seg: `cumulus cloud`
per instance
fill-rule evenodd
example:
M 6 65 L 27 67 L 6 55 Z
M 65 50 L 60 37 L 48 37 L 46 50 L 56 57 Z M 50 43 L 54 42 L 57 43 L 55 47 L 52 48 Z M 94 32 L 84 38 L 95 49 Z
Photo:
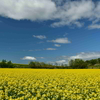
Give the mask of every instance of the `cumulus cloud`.
M 92 52 L 84 53 L 86 52 L 82 52 L 74 56 L 70 56 L 69 59 L 81 59 L 85 60 L 98 58 L 100 57 L 100 52 Z
M 56 61 L 52 62 L 54 61 L 51 61 L 47 62 L 53 64 L 55 65 L 56 64 L 60 65 L 63 64 L 68 64 L 68 61 L 64 60 L 60 60 Z
M 33 37 L 40 39 L 46 39 L 46 36 L 44 35 L 33 35 Z
M 92 21 L 99 20 L 100 18 L 100 1 L 95 2 L 92 0 L 75 0 L 77 1 L 66 0 L 66 2 L 64 2 L 62 6 L 58 6 L 57 9 L 57 11 L 54 17 L 59 19 L 59 21 L 57 22 L 52 23 L 52 25 L 50 26 L 54 27 L 58 27 L 66 25 L 68 26 L 73 25 L 75 25 L 79 27 L 81 27 L 85 24 L 82 22 L 81 23 L 81 19 L 89 19 L 87 20 L 94 22 Z M 99 30 L 99 26 L 95 25 L 93 26 L 91 27 L 93 28 L 89 27 L 92 29 L 98 28 Z
M 67 39 L 69 38 L 57 38 L 57 39 L 49 41 L 48 42 L 58 43 L 65 44 L 71 43 L 72 42 Z
M 47 49 L 43 49 L 46 50 L 56 50 L 56 48 L 45 48 Z
M 89 25 L 88 28 L 91 29 L 100 29 L 100 24 L 91 24 L 93 25 Z
M 60 60 L 55 62 L 58 64 L 65 64 L 66 62 L 66 60 Z
M 94 22 L 92 21 L 100 19 L 100 1 L 86 0 L 54 0 L 0 0 L 0 16 L 11 18 L 17 20 L 25 20 L 23 19 L 34 21 L 41 21 L 50 20 L 54 20 L 54 23 L 51 24 L 52 27 L 58 27 L 62 26 L 67 25 L 69 26 L 74 24 L 75 25 L 79 27 L 81 27 L 85 24 L 81 22 L 81 19 L 89 19 L 87 20 Z M 91 26 L 94 27 L 90 29 L 93 29 L 98 27 L 96 26 Z
M 21 20 L 25 19 L 34 21 L 39 20 L 46 20 L 51 19 L 53 15 L 56 10 L 56 6 L 55 3 L 50 0 L 0 0 L 0 15 L 6 17 L 13 18 L 11 19 Z
M 67 55 L 60 56 L 55 58 L 54 61 L 56 59 L 58 61 L 52 62 L 50 63 L 56 64 L 54 63 L 63 64 L 68 64 L 68 63 L 71 59 L 75 60 L 73 59 L 78 59 L 89 60 L 93 59 L 100 58 L 100 52 L 82 52 L 74 56 L 65 56 Z
M 74 24 L 78 26 L 79 27 L 80 27 L 84 24 L 79 22 L 80 19 L 93 17 L 93 13 L 94 7 L 95 6 L 93 2 L 90 0 L 81 0 L 79 1 L 67 1 L 66 4 L 65 2 L 63 6 L 58 7 L 58 9 L 56 10 L 58 10 L 55 16 L 57 18 L 61 20 L 58 22 L 53 23 L 52 25 L 53 27 L 57 27 L 66 25 L 70 25 Z
M 36 58 L 34 57 L 28 56 L 24 56 L 26 57 L 22 58 L 22 60 L 36 60 Z
M 62 46 L 58 44 L 54 44 L 54 46 L 58 47 Z

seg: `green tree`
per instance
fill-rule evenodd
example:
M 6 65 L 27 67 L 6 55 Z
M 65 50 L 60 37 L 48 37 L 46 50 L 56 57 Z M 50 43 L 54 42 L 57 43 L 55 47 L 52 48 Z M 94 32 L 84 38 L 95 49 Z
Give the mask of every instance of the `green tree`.
M 80 59 L 76 59 L 74 60 L 70 60 L 69 63 L 70 68 L 76 69 L 80 69 L 87 68 L 87 64 L 84 60 Z
M 98 62 L 100 65 L 100 58 L 98 58 Z
M 90 64 L 94 66 L 94 65 L 98 63 L 98 60 L 96 59 L 92 59 L 91 61 L 90 59 Z
M 12 62 L 10 61 L 8 61 L 7 64 L 7 68 L 14 68 L 14 66 Z
M 1 68 L 7 68 L 7 61 L 6 60 L 2 60 L 1 64 Z

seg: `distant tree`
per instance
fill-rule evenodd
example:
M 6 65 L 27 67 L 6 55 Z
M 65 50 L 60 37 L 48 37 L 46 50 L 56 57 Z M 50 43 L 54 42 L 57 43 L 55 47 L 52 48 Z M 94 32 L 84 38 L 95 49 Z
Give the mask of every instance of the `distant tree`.
M 84 60 L 80 59 L 76 59 L 74 60 L 70 60 L 69 63 L 70 68 L 75 69 L 82 69 L 87 68 L 87 64 Z
M 0 63 L 1 67 L 2 68 L 7 68 L 7 61 L 6 60 L 2 60 L 1 65 Z
M 30 69 L 31 68 L 35 68 L 36 67 L 35 62 L 32 62 L 32 60 L 29 64 Z
M 66 64 L 64 65 L 65 69 L 69 69 L 69 66 Z
M 10 61 L 8 61 L 7 64 L 7 68 L 14 68 L 14 66 L 12 62 Z
M 94 65 L 98 63 L 98 60 L 96 59 L 92 59 L 91 61 L 90 59 L 90 64 L 94 66 Z
M 87 66 L 91 65 L 91 64 L 90 60 L 88 60 L 84 61 L 89 65 Z
M 69 63 L 69 68 L 74 68 L 74 65 L 75 61 L 74 60 L 70 60 Z
M 98 58 L 98 62 L 100 65 L 100 58 Z

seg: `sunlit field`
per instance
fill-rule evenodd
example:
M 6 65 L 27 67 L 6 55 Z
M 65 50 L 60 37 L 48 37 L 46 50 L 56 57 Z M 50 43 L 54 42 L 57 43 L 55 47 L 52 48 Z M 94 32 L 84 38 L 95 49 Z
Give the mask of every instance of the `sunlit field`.
M 100 100 L 100 70 L 96 69 L 79 69 L 75 70 L 67 69 L 0 69 L 0 100 Z

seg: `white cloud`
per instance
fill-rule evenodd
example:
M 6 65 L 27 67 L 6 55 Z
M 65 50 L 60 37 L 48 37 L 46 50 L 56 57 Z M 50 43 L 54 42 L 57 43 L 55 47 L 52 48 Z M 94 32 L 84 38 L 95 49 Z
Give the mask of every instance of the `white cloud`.
M 44 59 L 44 57 L 43 57 L 37 57 L 35 58 Z
M 45 48 L 47 49 L 43 49 L 46 50 L 56 50 L 56 48 Z
M 82 52 L 74 56 L 67 56 L 65 55 L 55 58 L 59 60 L 55 62 L 59 64 L 61 63 L 66 64 L 72 59 L 75 60 L 73 59 L 78 59 L 89 60 L 93 59 L 100 58 L 100 52 Z
M 63 6 L 58 7 L 58 9 L 56 10 L 58 10 L 55 16 L 57 18 L 61 20 L 58 22 L 56 22 L 52 24 L 53 27 L 57 27 L 66 25 L 70 25 L 74 24 L 79 27 L 80 27 L 84 24 L 79 22 L 80 19 L 93 17 L 93 13 L 94 7 L 95 7 L 93 2 L 90 0 L 81 0 L 79 1 L 67 1 L 66 4 L 65 2 Z
M 58 47 L 62 46 L 58 44 L 54 44 L 54 46 Z
M 26 57 L 22 58 L 22 60 L 36 60 L 36 58 L 34 57 L 28 56 L 24 56 Z
M 81 52 L 81 53 L 74 56 L 70 56 L 69 59 L 81 59 L 85 60 L 98 58 L 100 57 L 100 52 L 92 52 L 84 53 L 86 52 Z
M 68 61 L 64 60 L 60 60 L 58 61 L 49 61 L 48 63 L 56 65 L 55 64 L 61 65 L 62 64 L 68 64 Z
M 69 26 L 74 24 L 75 25 L 79 27 L 81 27 L 85 24 L 80 21 L 82 19 L 89 19 L 87 20 L 92 21 L 100 19 L 100 1 L 98 0 L 97 2 L 92 0 L 73 0 L 75 1 L 69 0 L 37 0 L 0 0 L 0 16 L 2 16 L 10 18 L 17 20 L 25 20 L 23 19 L 34 21 L 39 21 L 37 20 L 43 21 L 48 20 L 52 20 L 56 21 L 50 25 L 54 27 L 58 27 L 62 26 L 67 25 Z M 97 26 L 92 26 L 93 28 L 91 29 L 97 28 Z
M 46 36 L 42 35 L 33 35 L 33 37 L 40 39 L 46 39 Z
M 59 21 L 57 22 L 52 23 L 52 25 L 50 26 L 54 27 L 58 27 L 66 25 L 69 26 L 74 24 L 75 25 L 79 27 L 81 27 L 85 24 L 79 20 L 84 19 L 88 19 L 90 21 L 94 22 L 96 20 L 100 20 L 100 1 L 96 1 L 98 2 L 91 0 L 77 0 L 73 1 L 69 0 L 66 0 L 65 4 L 64 2 L 62 6 L 58 6 L 57 9 L 57 11 L 54 17 L 59 19 Z M 96 25 L 91 29 L 98 28 L 98 26 Z
M 72 21 L 67 21 L 67 18 L 66 20 L 62 20 L 58 22 L 53 22 L 55 23 L 51 24 L 51 27 L 55 27 L 53 28 L 57 27 L 66 26 L 64 25 L 69 26 L 71 26 L 73 24 L 77 26 L 77 27 L 81 27 L 85 24 L 83 23 L 81 23 L 77 21 L 70 22 Z
M 46 20 L 51 19 L 53 15 L 56 10 L 56 6 L 55 3 L 50 0 L 0 0 L 0 15 L 6 17 L 13 18 L 11 19 L 21 20 L 25 19 L 34 21 L 39 20 Z
M 90 29 L 100 29 L 100 24 L 93 24 L 87 27 Z
M 67 44 L 72 42 L 67 39 L 69 38 L 58 38 L 55 40 L 47 41 L 50 42 L 56 43 Z
M 58 64 L 65 64 L 66 62 L 66 60 L 60 60 L 55 62 Z

